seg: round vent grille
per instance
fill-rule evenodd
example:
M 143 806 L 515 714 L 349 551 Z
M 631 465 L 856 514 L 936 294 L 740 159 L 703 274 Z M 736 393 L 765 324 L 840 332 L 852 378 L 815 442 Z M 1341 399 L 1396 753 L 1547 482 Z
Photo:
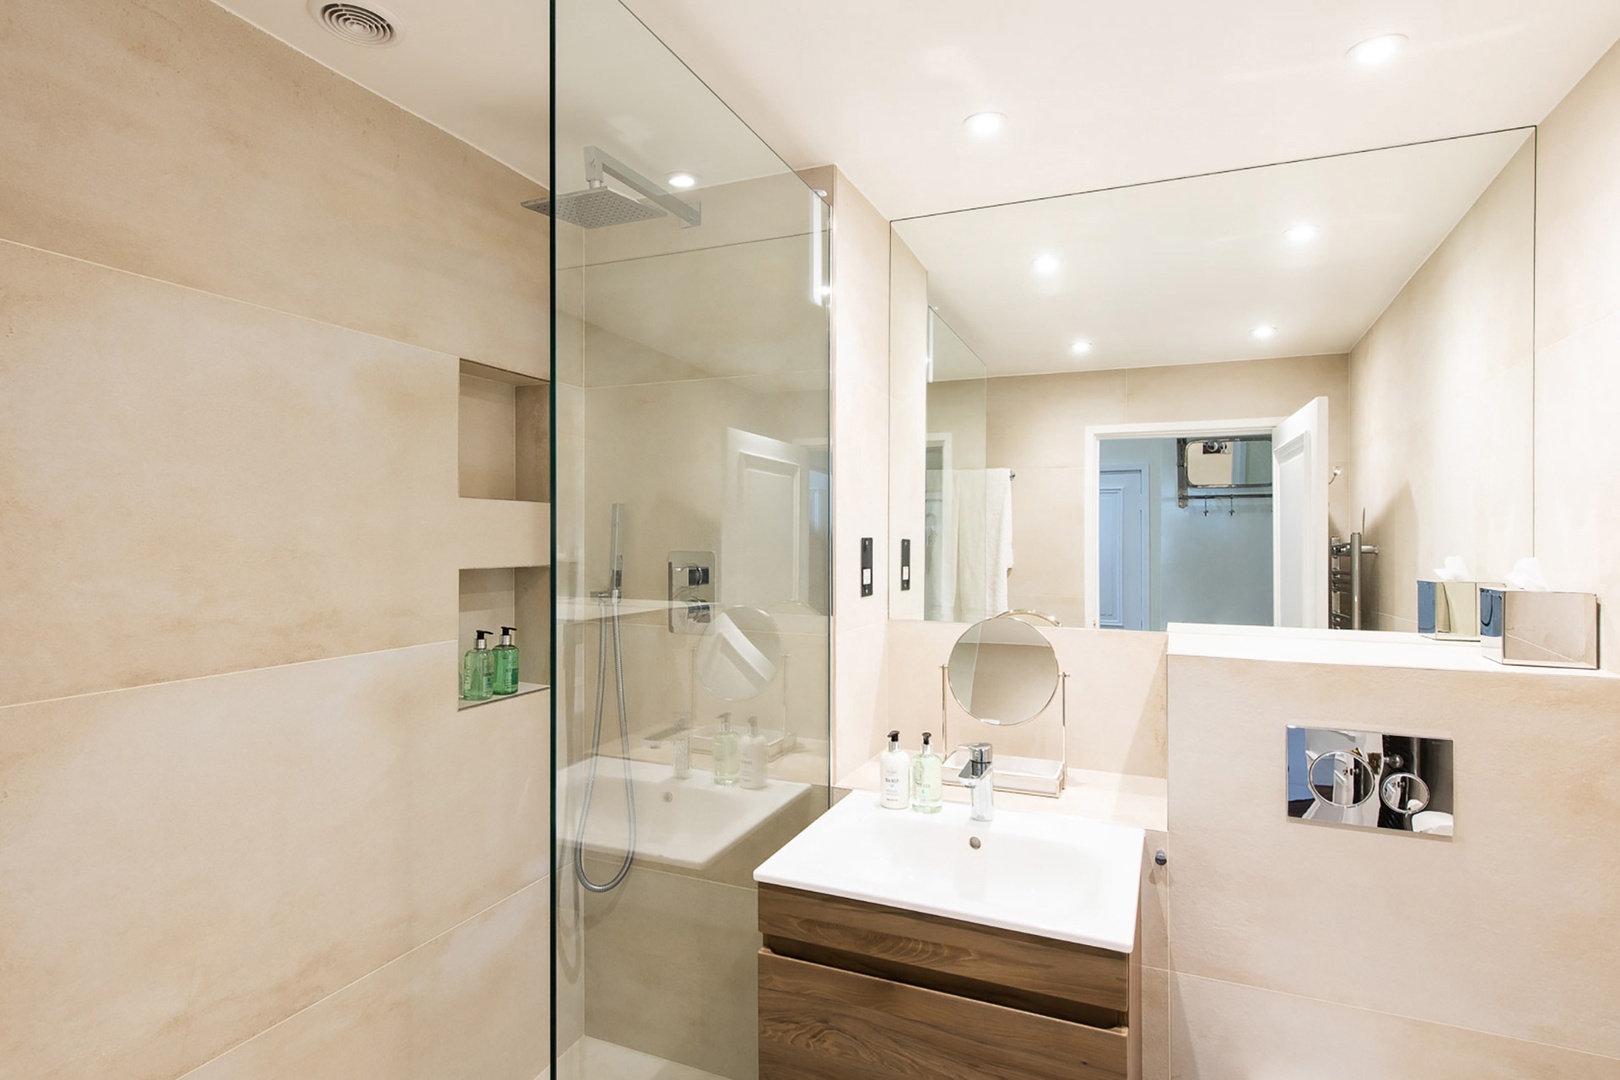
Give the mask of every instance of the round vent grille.
M 311 13 L 329 32 L 350 43 L 370 47 L 388 46 L 396 42 L 400 35 L 390 15 L 383 10 L 354 3 L 314 1 L 309 6 Z

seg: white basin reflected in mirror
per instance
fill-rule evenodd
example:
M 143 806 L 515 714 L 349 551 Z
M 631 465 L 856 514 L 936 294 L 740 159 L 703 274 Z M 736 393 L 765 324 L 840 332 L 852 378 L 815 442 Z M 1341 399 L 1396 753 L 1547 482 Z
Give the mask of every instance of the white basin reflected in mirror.
M 1144 831 L 1065 815 L 1024 813 L 997 809 L 993 822 L 969 821 L 967 805 L 948 804 L 935 816 L 880 808 L 875 793 L 854 791 L 755 870 L 756 882 L 816 892 L 1120 952 L 1130 952 L 1134 945 Z
M 686 779 L 676 779 L 668 763 L 629 761 L 636 812 L 637 859 L 698 871 L 709 866 L 759 828 L 809 795 L 812 785 L 773 778 L 763 790 L 714 785 L 709 772 L 694 768 Z M 623 855 L 628 829 L 622 770 L 625 762 L 605 756 L 600 762 L 584 842 L 587 855 L 617 859 Z M 559 791 L 576 804 L 583 793 L 589 762 L 584 760 L 559 773 Z

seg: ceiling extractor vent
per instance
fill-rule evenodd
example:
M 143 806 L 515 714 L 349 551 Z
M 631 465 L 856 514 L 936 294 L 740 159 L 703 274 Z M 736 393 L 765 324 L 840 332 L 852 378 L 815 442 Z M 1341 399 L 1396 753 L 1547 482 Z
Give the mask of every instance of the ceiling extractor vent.
M 323 0 L 311 0 L 308 6 L 310 13 L 331 33 L 349 43 L 369 47 L 382 47 L 391 45 L 399 41 L 400 33 L 392 16 L 383 9 L 354 3 L 330 2 Z

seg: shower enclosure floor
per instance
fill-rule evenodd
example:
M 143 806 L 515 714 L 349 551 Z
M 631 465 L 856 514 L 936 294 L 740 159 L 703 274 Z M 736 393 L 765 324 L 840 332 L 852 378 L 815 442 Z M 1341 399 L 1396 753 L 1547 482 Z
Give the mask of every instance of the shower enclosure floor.
M 566 1051 L 558 1064 L 558 1080 L 726 1080 L 716 1074 L 682 1064 L 668 1061 L 636 1050 L 591 1037 L 584 1037 Z M 544 1074 L 536 1080 L 548 1080 Z

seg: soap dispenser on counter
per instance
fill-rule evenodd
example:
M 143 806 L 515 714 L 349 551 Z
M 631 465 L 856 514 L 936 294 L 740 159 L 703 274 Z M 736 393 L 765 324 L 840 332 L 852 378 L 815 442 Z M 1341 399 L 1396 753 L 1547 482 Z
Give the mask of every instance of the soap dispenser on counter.
M 911 802 L 911 765 L 909 755 L 900 747 L 900 734 L 898 730 L 890 730 L 887 749 L 880 757 L 880 802 L 882 807 L 888 809 L 908 809 Z
M 734 786 L 738 782 L 740 770 L 740 743 L 738 734 L 732 728 L 729 711 L 719 715 L 720 725 L 712 739 L 712 755 L 713 783 L 723 786 Z
M 519 651 L 514 642 L 516 628 L 503 625 L 500 643 L 493 651 L 493 694 L 498 695 L 508 695 L 515 694 L 519 687 Z
M 747 734 L 742 737 L 740 751 L 740 786 L 746 789 L 759 790 L 768 787 L 768 742 L 759 732 L 757 717 L 749 717 Z
M 940 812 L 942 805 L 942 758 L 932 750 L 932 735 L 926 732 L 922 736 L 921 750 L 912 761 L 912 782 L 911 807 L 917 812 L 931 814 Z
M 475 646 L 464 654 L 461 676 L 460 697 L 468 701 L 483 701 L 493 697 L 494 676 L 494 664 L 487 640 L 490 632 L 486 630 L 477 630 Z

